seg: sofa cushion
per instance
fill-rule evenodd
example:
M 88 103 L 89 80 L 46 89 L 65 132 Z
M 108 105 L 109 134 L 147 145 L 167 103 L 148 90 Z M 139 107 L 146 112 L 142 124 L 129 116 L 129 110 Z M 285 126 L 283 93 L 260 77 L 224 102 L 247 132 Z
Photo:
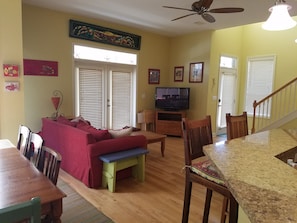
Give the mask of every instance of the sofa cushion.
M 112 137 L 108 131 L 109 130 L 99 130 L 83 121 L 79 120 L 76 126 L 77 128 L 90 133 L 93 135 L 97 142 L 98 141 L 104 140 L 108 139 L 111 139 Z
M 74 122 L 72 122 L 65 117 L 61 115 L 57 118 L 57 122 L 71 126 L 75 127 L 76 125 L 76 123 Z
M 133 128 L 131 127 L 128 128 L 116 130 L 109 130 L 110 135 L 111 133 L 112 138 L 117 138 L 125 136 L 129 136 L 132 132 Z

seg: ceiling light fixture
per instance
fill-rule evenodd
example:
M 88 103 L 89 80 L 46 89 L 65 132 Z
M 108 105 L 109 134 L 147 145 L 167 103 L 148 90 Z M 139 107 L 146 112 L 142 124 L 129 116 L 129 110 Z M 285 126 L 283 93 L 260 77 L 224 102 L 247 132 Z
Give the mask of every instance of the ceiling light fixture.
M 284 0 L 277 0 L 274 6 L 272 6 L 269 10 L 271 13 L 268 19 L 265 23 L 263 23 L 262 27 L 264 30 L 275 31 L 279 31 L 288 29 L 292 28 L 296 25 L 296 21 L 293 20 L 290 16 L 288 12 L 291 8 L 291 6 L 287 4 L 286 5 Z

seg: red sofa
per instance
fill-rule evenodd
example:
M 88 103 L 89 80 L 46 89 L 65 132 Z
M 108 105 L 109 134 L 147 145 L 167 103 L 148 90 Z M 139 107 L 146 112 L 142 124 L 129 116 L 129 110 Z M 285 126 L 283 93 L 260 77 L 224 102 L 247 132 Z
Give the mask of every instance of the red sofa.
M 102 170 L 103 164 L 99 157 L 100 155 L 139 147 L 146 148 L 147 142 L 144 136 L 124 136 L 124 137 L 108 139 L 97 141 L 91 133 L 84 131 L 73 126 L 61 123 L 48 118 L 42 118 L 42 127 L 41 134 L 44 140 L 44 145 L 53 149 L 60 153 L 62 157 L 61 168 L 74 177 L 82 182 L 87 186 L 91 188 L 97 188 L 101 187 L 102 179 Z M 124 170 L 121 175 L 121 171 L 118 173 L 120 178 L 127 176 L 127 171 Z

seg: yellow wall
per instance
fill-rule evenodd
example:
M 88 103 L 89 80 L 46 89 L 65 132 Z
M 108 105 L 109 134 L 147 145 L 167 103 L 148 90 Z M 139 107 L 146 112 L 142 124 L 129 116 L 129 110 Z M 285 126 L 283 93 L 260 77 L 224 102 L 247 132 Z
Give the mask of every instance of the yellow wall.
M 193 119 L 197 119 L 205 116 L 207 107 L 207 92 L 209 77 L 210 58 L 211 40 L 212 31 L 205 31 L 207 32 L 194 33 L 178 37 L 172 38 L 170 41 L 170 61 L 168 81 L 168 85 L 172 86 L 185 87 L 190 87 L 190 108 L 187 112 L 187 117 Z M 190 63 L 194 62 L 204 62 L 203 83 L 189 83 L 189 69 Z M 174 66 L 184 66 L 184 82 L 174 82 Z
M 296 61 L 297 55 L 297 44 L 294 42 L 297 37 L 297 27 L 291 29 L 278 32 L 265 31 L 261 27 L 261 23 L 257 23 L 243 27 L 243 31 L 242 38 L 243 39 L 242 56 L 243 65 L 241 71 L 243 78 L 241 78 L 240 87 L 241 85 L 240 94 L 240 110 L 243 110 L 244 106 L 245 86 L 246 75 L 247 67 L 247 58 L 253 56 L 276 55 L 276 60 L 274 82 L 274 90 L 279 88 L 288 82 L 294 79 L 297 75 L 297 65 Z M 281 127 L 285 129 L 297 127 L 297 120 L 295 120 Z M 249 120 L 249 126 L 252 127 L 251 118 Z M 295 21 L 297 17 L 294 17 Z
M 25 76 L 25 96 L 26 94 L 25 107 L 26 121 L 33 131 L 39 131 L 41 126 L 41 117 L 51 116 L 54 111 L 51 101 L 52 92 L 57 89 L 63 92 L 64 101 L 59 111 L 65 115 L 74 115 L 74 97 L 72 48 L 73 44 L 79 44 L 127 52 L 138 53 L 138 80 L 137 84 L 138 88 L 137 109 L 154 109 L 154 101 L 153 94 L 156 85 L 148 85 L 148 69 L 153 68 L 160 69 L 161 75 L 160 84 L 167 82 L 168 64 L 169 38 L 135 29 L 130 27 L 126 27 L 93 19 L 45 9 L 28 5 L 23 5 L 23 30 L 24 52 L 24 58 L 31 59 L 58 61 L 59 76 L 57 77 Z M 83 40 L 68 37 L 69 23 L 69 19 L 72 19 L 115 29 L 136 34 L 141 36 L 141 48 L 139 51 Z
M 244 99 L 245 85 L 247 65 L 247 58 L 253 56 L 276 55 L 275 77 L 274 82 L 274 89 L 277 89 L 297 76 L 297 65 L 296 61 L 297 55 L 297 44 L 294 42 L 297 37 L 297 28 L 286 30 L 279 32 L 272 32 L 263 30 L 260 23 L 259 23 L 243 27 L 243 32 L 242 37 L 243 41 L 242 50 L 242 57 L 243 65 L 241 71 L 244 78 L 241 79 L 241 103 L 240 108 L 242 109 L 244 105 Z
M 211 58 L 209 83 L 208 90 L 208 95 L 207 114 L 212 115 L 213 126 L 213 130 L 215 130 L 216 113 L 217 105 L 217 101 L 212 100 L 212 96 L 217 96 L 218 92 L 219 64 L 219 58 L 221 54 L 235 56 L 239 59 L 238 76 L 238 98 L 237 113 L 239 114 L 244 110 L 245 96 L 245 87 L 247 68 L 247 61 L 248 57 L 251 57 L 267 55 L 276 55 L 276 64 L 274 85 L 274 89 L 277 89 L 297 76 L 297 65 L 296 61 L 297 55 L 297 45 L 294 41 L 297 37 L 297 28 L 292 29 L 279 32 L 272 32 L 266 31 L 261 28 L 261 23 L 257 23 L 255 24 L 215 31 L 212 36 Z M 297 125 L 297 121 L 284 126 L 284 128 L 293 127 Z M 251 118 L 249 118 L 249 128 L 253 127 L 252 126 Z
M 22 16 L 21 0 L 1 0 L 0 3 L 1 12 L 0 17 L 0 64 L 1 68 L 0 79 L 0 138 L 8 138 L 14 143 L 16 143 L 17 137 L 18 127 L 20 123 L 24 123 L 24 95 L 23 68 L 22 63 L 23 59 L 22 42 Z M 20 72 L 20 76 L 17 78 L 4 78 L 2 66 L 4 64 L 14 64 L 19 65 Z M 4 92 L 4 81 L 18 81 L 20 84 L 20 91 L 16 92 Z
M 218 100 L 218 92 L 219 76 L 220 56 L 224 55 L 233 56 L 238 58 L 238 66 L 239 72 L 242 65 L 241 53 L 242 47 L 242 27 L 237 27 L 233 28 L 225 29 L 213 32 L 211 39 L 211 51 L 210 62 L 211 60 L 210 66 L 209 81 L 207 97 L 207 114 L 211 115 L 212 119 L 212 127 L 213 131 L 216 131 L 216 123 Z M 238 84 L 241 77 L 242 73 L 238 72 Z M 217 99 L 213 101 L 213 96 L 217 97 Z M 239 89 L 237 93 L 239 95 Z
M 22 5 L 21 0 L 15 1 L 5 0 L 0 3 L 1 8 L 6 8 L 1 15 L 0 26 L 2 31 L 0 35 L 0 63 L 10 63 L 19 64 L 21 74 L 18 79 L 22 89 L 18 92 L 5 92 L 1 90 L 0 97 L 0 121 L 0 138 L 10 138 L 15 142 L 18 125 L 23 123 L 31 127 L 33 131 L 39 131 L 41 126 L 40 119 L 45 116 L 51 116 L 54 111 L 53 105 L 50 100 L 53 91 L 57 89 L 62 91 L 64 95 L 64 101 L 60 111 L 66 115 L 72 115 L 74 111 L 74 100 L 72 48 L 74 43 L 114 50 L 137 53 L 139 62 L 137 70 L 138 74 L 137 89 L 138 87 L 137 110 L 154 109 L 154 90 L 157 85 L 148 85 L 148 68 L 156 68 L 161 70 L 160 86 L 176 86 L 191 87 L 191 107 L 188 113 L 188 118 L 201 118 L 208 114 L 212 116 L 213 125 L 215 125 L 217 102 L 213 100 L 211 96 L 217 96 L 219 61 L 219 57 L 223 54 L 239 57 L 239 93 L 238 114 L 243 110 L 246 73 L 247 57 L 271 54 L 277 55 L 275 83 L 276 88 L 294 78 L 297 72 L 296 53 L 297 44 L 293 43 L 297 35 L 296 28 L 280 32 L 268 32 L 261 29 L 260 24 L 255 24 L 234 28 L 215 31 L 208 31 L 171 38 L 129 27 L 89 18 L 40 8 L 27 5 Z M 68 37 L 69 19 L 74 19 L 136 34 L 142 36 L 141 50 L 137 51 Z M 59 77 L 23 76 L 22 58 L 59 61 Z M 189 83 L 189 66 L 190 62 L 205 62 L 204 70 L 203 83 Z M 174 82 L 173 73 L 175 66 L 184 66 L 184 82 Z M 4 80 L 11 80 L 0 75 L 2 89 Z

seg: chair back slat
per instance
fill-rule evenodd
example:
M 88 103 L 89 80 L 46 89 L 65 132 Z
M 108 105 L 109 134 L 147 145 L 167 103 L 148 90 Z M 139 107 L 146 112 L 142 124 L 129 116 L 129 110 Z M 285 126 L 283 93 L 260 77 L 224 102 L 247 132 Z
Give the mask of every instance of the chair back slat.
M 188 120 L 187 118 L 183 118 L 182 121 L 183 136 L 184 140 L 185 154 L 185 164 L 187 165 L 191 165 L 193 159 L 195 159 L 199 157 L 204 156 L 203 150 L 203 146 L 213 143 L 212 132 L 211 124 L 211 120 L 210 116 L 206 116 L 206 118 L 201 120 Z
M 231 115 L 230 113 L 226 113 L 227 134 L 227 139 L 230 140 L 236 138 L 242 137 L 248 135 L 248 130 L 247 113 L 245 112 L 244 111 L 242 115 Z
M 38 158 L 39 160 L 39 155 L 38 155 L 43 145 L 44 140 L 43 139 L 39 134 L 32 132 L 30 133 L 29 148 L 30 152 L 29 157 L 30 160 L 36 167 L 38 169 L 41 171 L 40 167 L 38 165 L 39 163 Z
M 29 145 L 30 136 L 31 130 L 27 127 L 23 125 L 21 125 L 19 126 L 18 135 L 17 144 L 17 148 L 23 155 L 29 159 L 30 154 Z

